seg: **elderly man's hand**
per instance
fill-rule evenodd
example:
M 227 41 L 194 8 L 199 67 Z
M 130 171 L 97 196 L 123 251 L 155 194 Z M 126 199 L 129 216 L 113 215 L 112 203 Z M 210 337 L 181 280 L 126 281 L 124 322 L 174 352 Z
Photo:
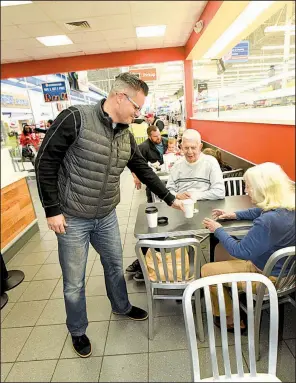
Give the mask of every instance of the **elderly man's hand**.
M 177 197 L 172 204 L 171 207 L 172 207 L 176 209 L 184 211 L 184 206 L 182 201 L 177 199 Z
M 136 177 L 134 179 L 135 186 L 137 190 L 140 190 L 142 185 L 141 181 Z
M 205 218 L 203 221 L 204 226 L 212 233 L 214 233 L 216 229 L 219 229 L 217 228 L 222 227 L 222 225 L 216 221 L 213 220 L 208 218 Z
M 184 192 L 182 193 L 178 193 L 176 196 L 177 199 L 182 200 L 190 199 L 191 198 L 191 194 L 188 192 Z

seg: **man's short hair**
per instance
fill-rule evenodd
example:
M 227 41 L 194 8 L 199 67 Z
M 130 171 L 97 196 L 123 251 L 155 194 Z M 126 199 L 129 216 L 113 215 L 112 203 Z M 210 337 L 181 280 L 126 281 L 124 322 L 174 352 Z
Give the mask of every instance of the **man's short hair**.
M 118 75 L 112 85 L 110 93 L 111 92 L 115 93 L 119 92 L 123 92 L 127 89 L 129 89 L 135 92 L 137 92 L 142 91 L 146 97 L 148 95 L 149 89 L 148 85 L 143 81 L 141 80 L 135 75 L 131 73 L 127 72 Z
M 182 143 L 185 140 L 190 140 L 197 141 L 197 142 L 201 143 L 201 136 L 199 132 L 193 129 L 187 129 L 183 134 L 182 139 Z
M 159 128 L 157 126 L 153 125 L 149 126 L 147 129 L 147 134 L 149 138 L 154 130 L 154 132 L 155 132 L 159 130 Z

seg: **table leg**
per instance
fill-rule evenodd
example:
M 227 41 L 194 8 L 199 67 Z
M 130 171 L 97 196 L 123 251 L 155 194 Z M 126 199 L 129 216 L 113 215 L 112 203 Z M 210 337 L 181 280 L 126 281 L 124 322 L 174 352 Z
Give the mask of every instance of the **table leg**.
M 22 282 L 25 276 L 23 272 L 19 270 L 13 270 L 7 271 L 7 269 L 2 256 L 1 257 L 1 292 L 4 292 L 14 288 Z
M 213 233 L 210 233 L 210 262 L 214 262 L 214 253 L 216 245 L 219 243 L 219 240 L 215 237 Z
M 6 293 L 3 293 L 1 296 L 1 305 L 0 309 L 1 309 L 6 305 L 8 301 L 8 297 Z

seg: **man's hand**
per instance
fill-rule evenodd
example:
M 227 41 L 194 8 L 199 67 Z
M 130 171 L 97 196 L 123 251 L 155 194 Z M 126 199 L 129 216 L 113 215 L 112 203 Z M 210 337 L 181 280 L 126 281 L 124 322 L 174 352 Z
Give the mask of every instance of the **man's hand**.
M 61 214 L 59 215 L 47 218 L 47 221 L 49 229 L 54 231 L 55 232 L 61 234 L 66 234 L 65 227 L 69 226 L 66 223 L 64 216 Z
M 177 199 L 180 200 L 191 199 L 191 194 L 188 192 L 184 192 L 182 193 L 178 193 L 176 196 Z
M 176 209 L 184 211 L 184 206 L 182 201 L 176 198 L 172 204 L 171 207 L 175 208 Z
M 235 213 L 228 213 L 223 210 L 219 209 L 213 209 L 212 211 L 212 215 L 213 219 L 228 220 L 236 219 L 237 218 Z
M 214 233 L 216 229 L 223 226 L 221 224 L 211 219 L 207 218 L 206 217 L 203 221 L 204 226 L 212 233 Z
M 142 185 L 141 181 L 135 176 L 134 179 L 135 186 L 137 190 L 140 190 Z

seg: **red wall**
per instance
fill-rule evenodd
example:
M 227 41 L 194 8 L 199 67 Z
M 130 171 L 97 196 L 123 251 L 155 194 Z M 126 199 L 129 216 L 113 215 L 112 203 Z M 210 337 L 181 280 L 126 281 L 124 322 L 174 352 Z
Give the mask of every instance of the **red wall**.
M 295 180 L 295 126 L 289 125 L 233 122 L 190 120 L 189 127 L 199 131 L 203 140 L 208 142 L 253 163 L 258 164 L 264 162 L 275 162 L 282 166 L 282 167 L 291 179 Z

